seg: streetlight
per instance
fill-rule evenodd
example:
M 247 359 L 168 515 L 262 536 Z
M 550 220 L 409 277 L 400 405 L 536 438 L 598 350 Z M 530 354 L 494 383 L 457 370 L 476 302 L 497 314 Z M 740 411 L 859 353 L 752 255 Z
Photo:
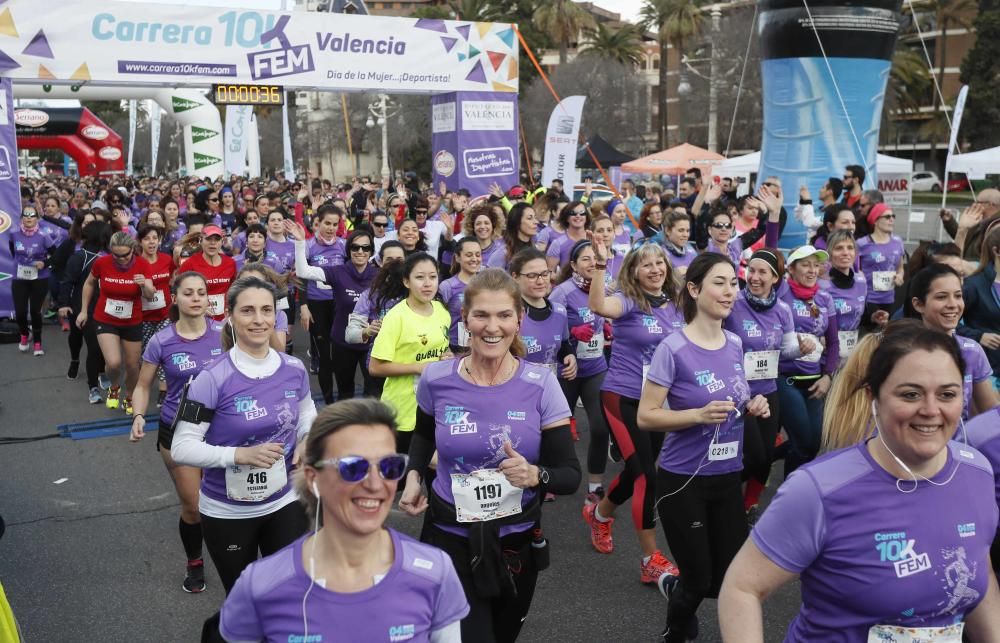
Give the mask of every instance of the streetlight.
M 381 174 L 383 178 L 390 178 L 390 172 L 388 158 L 388 142 L 387 119 L 398 111 L 400 106 L 390 103 L 388 95 L 379 93 L 377 102 L 368 105 L 369 115 L 366 121 L 366 127 L 370 129 L 378 125 L 382 130 L 382 159 Z
M 702 63 L 707 59 L 690 59 L 682 55 L 677 93 L 683 98 L 691 94 L 692 88 L 688 76 L 688 71 L 703 79 L 708 80 L 709 90 L 708 121 L 708 137 L 707 146 L 709 151 L 717 152 L 718 142 L 717 128 L 718 112 L 718 95 L 720 71 L 718 67 L 718 59 L 717 52 L 718 48 L 721 17 L 721 8 L 715 4 L 711 9 L 711 25 L 712 29 L 711 48 L 711 54 L 708 60 L 710 67 L 708 77 L 697 71 L 690 63 Z M 736 67 L 724 73 L 727 76 L 732 73 Z

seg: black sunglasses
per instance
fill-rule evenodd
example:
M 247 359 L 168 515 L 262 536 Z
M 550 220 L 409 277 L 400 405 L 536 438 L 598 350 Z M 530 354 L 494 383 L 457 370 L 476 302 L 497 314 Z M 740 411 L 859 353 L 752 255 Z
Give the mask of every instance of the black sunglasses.
M 378 227 L 382 228 L 387 226 L 387 222 L 383 222 L 373 221 L 372 224 L 373 227 Z
M 372 245 L 352 244 L 349 246 L 350 252 L 363 252 L 370 253 L 372 250 Z
M 318 461 L 313 466 L 318 469 L 328 466 L 336 466 L 342 479 L 346 482 L 353 483 L 361 482 L 368 476 L 372 462 L 360 456 L 346 456 L 341 458 L 336 458 Z M 402 478 L 405 473 L 409 456 L 401 454 L 392 454 L 382 458 L 376 463 L 382 480 L 396 481 Z
M 117 253 L 113 252 L 111 253 L 115 258 L 120 259 L 125 259 L 129 257 L 133 254 L 133 250 L 128 250 L 128 251 L 122 254 Z
M 729 229 L 733 227 L 732 224 L 720 223 L 715 223 L 711 224 L 712 229 L 713 228 L 722 230 L 725 229 Z

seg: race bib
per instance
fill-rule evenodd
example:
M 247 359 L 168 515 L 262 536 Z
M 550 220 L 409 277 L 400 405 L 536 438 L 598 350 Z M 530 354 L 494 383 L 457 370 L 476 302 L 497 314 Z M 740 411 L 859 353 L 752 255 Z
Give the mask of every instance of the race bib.
M 142 299 L 142 310 L 145 311 L 162 309 L 166 306 L 165 299 L 165 293 L 161 290 L 157 290 L 152 300 Z
M 604 347 L 605 341 L 603 332 L 597 332 L 588 343 L 579 342 L 577 346 L 576 353 L 578 360 L 584 360 L 595 359 L 599 357 L 603 357 Z
M 106 301 L 105 309 L 105 313 L 110 316 L 120 319 L 131 319 L 133 310 L 133 302 L 108 298 Z
M 468 347 L 470 342 L 470 335 L 463 321 L 459 321 L 457 324 L 456 341 L 459 347 Z
M 820 361 L 824 348 L 820 338 L 815 335 L 807 333 L 800 333 L 799 337 L 803 339 L 808 339 L 813 343 L 814 347 L 813 351 L 806 355 L 799 357 L 799 361 L 814 363 Z
M 768 351 L 752 351 L 744 354 L 744 372 L 748 381 L 775 379 L 778 373 L 779 354 L 779 350 L 770 350 Z
M 839 342 L 840 360 L 846 360 L 856 348 L 858 340 L 858 330 L 844 330 L 838 332 Z
M 483 469 L 467 474 L 451 474 L 452 481 L 451 487 L 456 509 L 457 522 L 482 522 L 521 513 L 523 490 L 512 486 L 498 469 Z
M 226 483 L 227 497 L 232 500 L 252 502 L 262 501 L 268 498 L 285 487 L 287 483 L 287 474 L 284 457 L 277 460 L 270 468 L 266 468 L 249 465 L 233 465 L 226 468 Z
M 277 300 L 276 304 L 277 310 L 287 310 L 289 307 L 289 302 L 287 297 L 284 297 Z
M 35 266 L 25 265 L 17 265 L 17 274 L 16 278 L 20 280 L 36 280 L 38 276 L 38 270 Z
M 961 643 L 964 623 L 958 623 L 953 625 L 938 627 L 917 627 L 913 628 L 893 625 L 876 625 L 870 628 L 867 639 L 867 643 Z
M 208 311 L 210 316 L 218 316 L 224 314 L 225 306 L 225 294 L 208 295 Z
M 723 443 L 711 442 L 708 457 L 709 461 L 719 461 L 732 459 L 737 456 L 739 448 L 739 441 Z
M 872 275 L 873 290 L 877 292 L 884 292 L 894 290 L 895 271 L 875 271 Z

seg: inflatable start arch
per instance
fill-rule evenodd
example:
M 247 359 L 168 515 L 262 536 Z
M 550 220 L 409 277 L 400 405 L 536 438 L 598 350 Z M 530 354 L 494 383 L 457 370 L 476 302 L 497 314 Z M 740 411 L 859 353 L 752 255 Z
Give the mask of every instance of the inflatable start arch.
M 18 149 L 60 149 L 76 161 L 81 176 L 104 176 L 125 174 L 122 138 L 85 107 L 56 108 L 41 107 L 14 109 Z

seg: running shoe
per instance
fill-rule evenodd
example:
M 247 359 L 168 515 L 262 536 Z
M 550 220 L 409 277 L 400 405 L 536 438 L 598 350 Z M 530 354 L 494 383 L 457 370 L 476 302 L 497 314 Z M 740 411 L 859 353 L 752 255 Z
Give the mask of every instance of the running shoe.
M 698 638 L 700 628 L 700 624 L 696 614 L 691 617 L 684 632 L 683 638 L 679 637 L 674 639 L 668 638 L 670 629 L 669 626 L 663 634 L 664 640 L 694 640 Z M 671 595 L 677 585 L 679 578 L 670 574 L 663 574 L 657 582 L 660 593 L 669 601 Z
M 105 402 L 106 408 L 111 409 L 115 409 L 119 408 L 119 387 L 109 387 L 107 398 Z
M 44 351 L 40 342 L 34 342 L 33 347 L 33 356 L 44 356 Z
M 90 404 L 99 404 L 103 401 L 102 399 L 101 392 L 99 387 L 91 387 L 89 393 L 88 399 Z
M 585 505 L 595 505 L 603 499 L 605 494 L 603 487 L 598 487 L 595 491 L 589 492 L 586 496 L 585 501 Z
M 60 324 L 62 332 L 69 332 L 70 330 L 70 326 L 68 320 L 64 318 L 60 318 Z
M 67 373 L 67 378 L 71 380 L 77 379 L 79 372 L 79 360 L 71 360 L 69 366 Z
M 54 318 L 58 314 L 56 310 L 50 309 L 49 309 L 45 311 L 44 316 L 43 314 L 44 319 L 48 320 Z
M 666 575 L 679 576 L 679 571 L 675 565 L 670 561 L 658 550 L 650 557 L 649 562 L 641 563 L 641 582 L 647 584 L 658 583 L 661 576 Z
M 608 448 L 608 457 L 610 461 L 617 463 L 624 461 L 620 450 L 616 443 L 612 440 L 610 440 Z
M 122 400 L 121 407 L 124 410 L 125 414 L 130 416 L 133 414 L 133 410 L 131 398 L 125 398 Z
M 759 504 L 755 504 L 746 510 L 746 515 L 748 526 L 752 529 L 756 523 L 759 519 L 760 515 L 760 509 Z
M 206 588 L 203 559 L 193 560 L 188 562 L 186 570 L 186 576 L 183 582 L 182 587 L 185 592 L 192 593 L 202 593 Z
M 318 374 L 319 370 L 319 358 L 317 354 L 313 354 L 312 350 L 307 348 L 307 355 L 310 360 L 310 372 L 313 374 Z
M 160 390 L 158 394 L 157 403 L 156 401 L 157 408 L 162 408 L 162 406 L 166 396 L 166 390 Z
M 20 352 L 28 352 L 29 348 L 30 348 L 28 335 L 21 335 L 20 340 L 18 347 Z
M 98 377 L 99 385 L 102 390 L 107 390 L 110 388 L 111 384 L 110 380 L 105 373 L 100 373 Z
M 577 428 L 577 423 L 575 417 L 570 417 L 570 428 L 571 434 L 573 441 L 579 441 L 580 437 Z
M 583 518 L 590 527 L 592 546 L 600 553 L 607 554 L 611 554 L 614 548 L 612 536 L 612 526 L 614 519 L 608 519 L 605 523 L 596 519 L 595 514 L 597 504 L 590 505 L 585 505 L 583 509 Z

